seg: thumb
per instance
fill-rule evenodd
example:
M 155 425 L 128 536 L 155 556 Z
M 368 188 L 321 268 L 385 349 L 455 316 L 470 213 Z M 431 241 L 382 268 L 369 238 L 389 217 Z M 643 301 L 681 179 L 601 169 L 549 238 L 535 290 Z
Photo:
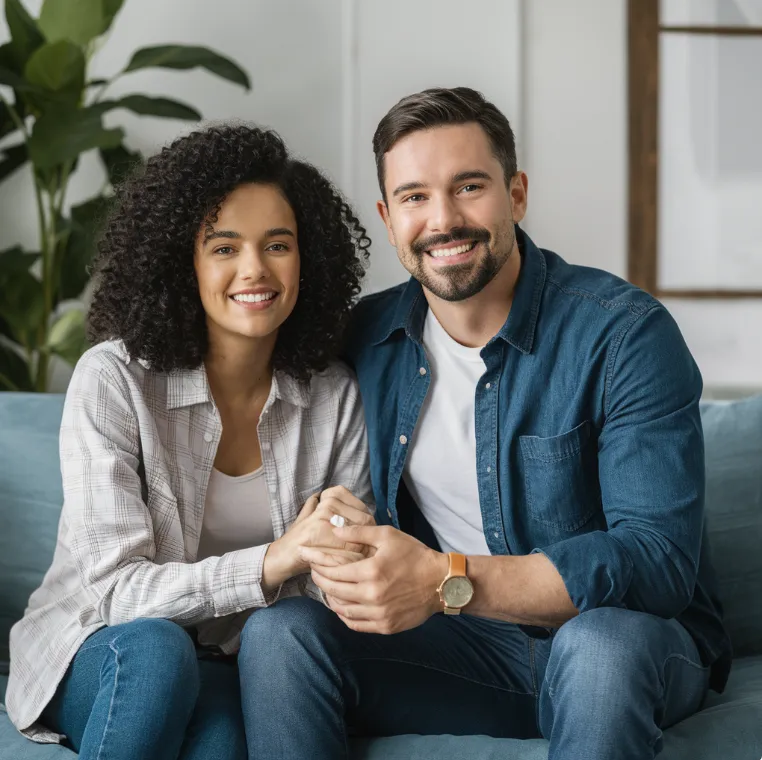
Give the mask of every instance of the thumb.
M 340 528 L 334 528 L 334 534 L 343 541 L 348 543 L 361 544 L 378 548 L 388 539 L 388 526 L 379 526 L 372 525 L 368 526 L 347 526 Z
M 319 503 L 319 495 L 314 495 L 309 497 L 300 511 L 294 523 L 295 524 L 302 521 L 314 513 Z

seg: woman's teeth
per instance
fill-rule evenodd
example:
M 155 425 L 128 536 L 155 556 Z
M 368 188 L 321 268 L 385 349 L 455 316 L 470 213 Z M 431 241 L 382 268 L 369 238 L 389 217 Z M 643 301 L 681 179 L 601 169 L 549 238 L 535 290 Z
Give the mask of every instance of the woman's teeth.
M 270 293 L 246 294 L 239 294 L 232 296 L 233 300 L 241 302 L 246 302 L 255 303 L 270 300 L 278 294 L 274 292 L 268 292 Z
M 441 249 L 429 251 L 431 256 L 437 258 L 454 256 L 468 252 L 476 245 L 476 241 L 453 248 Z

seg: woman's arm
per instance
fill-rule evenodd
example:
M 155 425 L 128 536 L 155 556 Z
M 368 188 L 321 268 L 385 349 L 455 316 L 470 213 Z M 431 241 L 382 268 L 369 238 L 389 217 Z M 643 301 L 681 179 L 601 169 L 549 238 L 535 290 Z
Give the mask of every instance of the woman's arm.
M 263 563 L 269 544 L 236 551 L 194 563 L 184 562 L 180 545 L 177 561 L 156 564 L 155 524 L 162 524 L 162 515 L 152 516 L 143 499 L 144 485 L 138 472 L 141 464 L 139 422 L 133 399 L 119 359 L 102 351 L 86 353 L 75 369 L 66 398 L 60 437 L 60 447 L 64 494 L 64 507 L 70 526 L 69 547 L 81 581 L 103 621 L 110 626 L 142 617 L 160 617 L 186 625 L 269 604 L 267 589 L 262 586 Z M 174 503 L 167 505 L 167 525 L 175 508 Z

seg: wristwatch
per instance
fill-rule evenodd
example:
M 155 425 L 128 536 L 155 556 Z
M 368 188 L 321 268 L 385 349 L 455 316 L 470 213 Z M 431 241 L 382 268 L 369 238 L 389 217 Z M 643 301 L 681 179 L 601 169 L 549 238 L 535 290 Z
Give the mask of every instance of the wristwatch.
M 449 552 L 449 569 L 448 573 L 437 590 L 440 598 L 444 605 L 444 614 L 449 615 L 458 615 L 465 606 L 471 601 L 474 591 L 473 585 L 466 574 L 466 557 L 461 553 Z

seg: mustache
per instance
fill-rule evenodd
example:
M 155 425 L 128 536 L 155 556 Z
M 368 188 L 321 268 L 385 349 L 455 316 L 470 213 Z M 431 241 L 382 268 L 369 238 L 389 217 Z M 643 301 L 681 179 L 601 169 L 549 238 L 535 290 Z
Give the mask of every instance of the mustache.
M 463 240 L 469 240 L 477 242 L 489 242 L 491 235 L 486 229 L 482 228 L 461 227 L 452 229 L 449 234 L 440 234 L 416 241 L 411 246 L 411 250 L 416 254 L 422 254 L 434 247 Z

